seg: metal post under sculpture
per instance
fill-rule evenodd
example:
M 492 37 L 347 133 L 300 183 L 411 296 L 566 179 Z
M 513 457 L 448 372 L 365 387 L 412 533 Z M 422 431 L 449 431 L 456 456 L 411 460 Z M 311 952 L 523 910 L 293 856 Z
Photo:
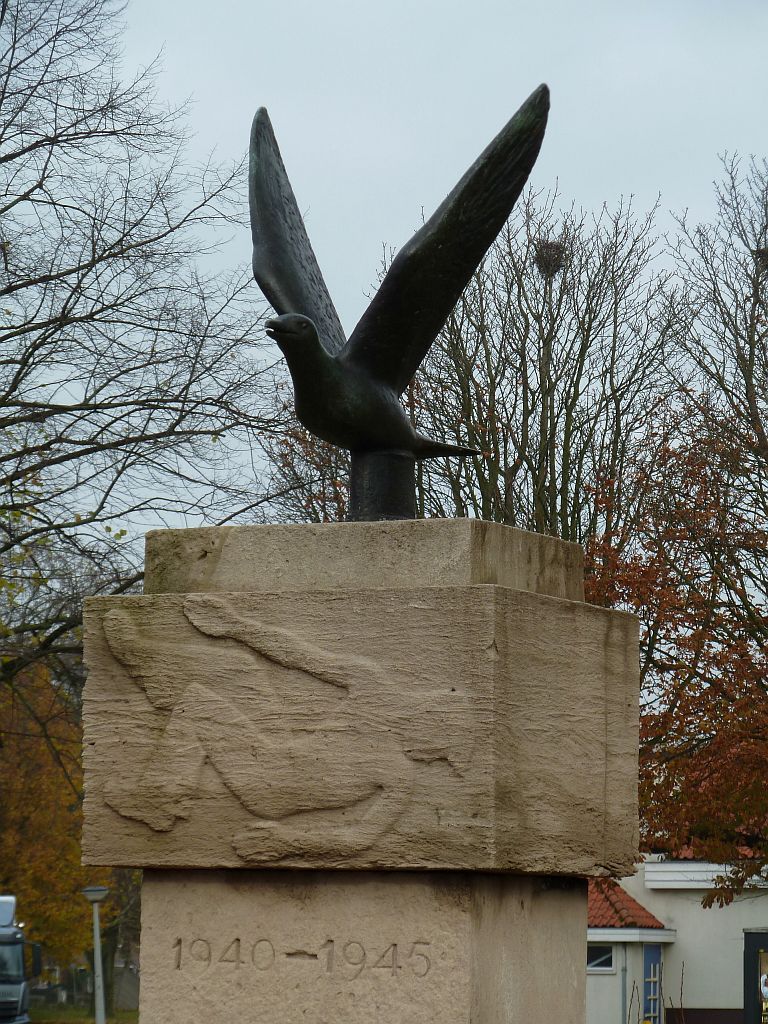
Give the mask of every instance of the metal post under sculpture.
M 399 400 L 472 276 L 509 215 L 533 167 L 543 139 L 549 106 L 548 88 L 543 84 L 533 93 L 479 157 L 423 227 L 400 250 L 350 338 L 346 339 L 308 238 L 265 108 L 257 111 L 251 131 L 249 181 L 254 277 L 279 316 L 267 322 L 267 332 L 284 354 L 294 384 L 296 418 L 313 434 L 351 452 L 349 520 L 409 519 L 415 517 L 415 459 L 482 454 L 473 448 L 431 440 L 415 430 Z

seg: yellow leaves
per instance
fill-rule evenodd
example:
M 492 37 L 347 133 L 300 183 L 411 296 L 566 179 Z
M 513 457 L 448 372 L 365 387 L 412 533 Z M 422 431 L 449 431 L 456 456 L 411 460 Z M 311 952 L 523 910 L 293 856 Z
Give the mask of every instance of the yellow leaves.
M 113 539 L 118 540 L 122 540 L 128 533 L 127 529 L 123 528 L 114 531 L 112 526 L 107 524 L 103 527 L 106 533 L 111 535 Z

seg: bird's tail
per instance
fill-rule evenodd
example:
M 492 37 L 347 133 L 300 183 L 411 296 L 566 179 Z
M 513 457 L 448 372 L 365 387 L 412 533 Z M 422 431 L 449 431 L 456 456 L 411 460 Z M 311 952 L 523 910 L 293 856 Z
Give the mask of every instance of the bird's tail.
M 466 446 L 450 444 L 437 441 L 430 439 L 421 435 L 417 435 L 418 445 L 415 449 L 414 453 L 417 459 L 433 458 L 454 455 L 464 456 L 471 455 L 482 455 L 481 450 Z

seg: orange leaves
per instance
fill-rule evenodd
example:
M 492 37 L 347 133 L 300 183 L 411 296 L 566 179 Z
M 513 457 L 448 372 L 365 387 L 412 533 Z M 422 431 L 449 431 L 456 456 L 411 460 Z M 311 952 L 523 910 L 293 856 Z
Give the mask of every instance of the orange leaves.
M 641 803 L 643 840 L 647 848 L 727 863 L 748 857 L 752 873 L 768 861 L 768 613 L 764 573 L 768 535 L 755 505 L 753 481 L 743 478 L 727 430 L 713 435 L 710 419 L 697 414 L 700 403 L 666 411 L 655 440 L 638 449 L 641 464 L 630 469 L 646 476 L 650 484 L 642 515 L 630 538 L 596 537 L 587 544 L 588 601 L 628 608 L 640 616 L 643 683 L 643 713 L 641 727 Z M 610 497 L 612 481 L 605 481 L 604 490 Z
M 0 785 L 3 795 L 0 811 L 0 889 L 17 895 L 19 918 L 25 922 L 29 939 L 42 942 L 46 952 L 65 966 L 90 947 L 90 908 L 80 891 L 86 884 L 110 884 L 111 872 L 80 867 L 81 807 L 75 789 L 80 790 L 80 730 L 64 693 L 58 692 L 43 672 L 38 670 L 16 680 L 13 688 L 0 688 Z M 104 907 L 109 920 L 109 905 Z

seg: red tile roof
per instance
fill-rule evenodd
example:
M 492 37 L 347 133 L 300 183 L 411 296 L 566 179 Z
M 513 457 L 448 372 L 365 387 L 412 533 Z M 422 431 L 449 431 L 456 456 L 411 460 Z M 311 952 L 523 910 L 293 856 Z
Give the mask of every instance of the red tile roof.
M 588 894 L 588 926 L 594 928 L 662 928 L 666 926 L 631 896 L 613 879 L 589 879 Z

